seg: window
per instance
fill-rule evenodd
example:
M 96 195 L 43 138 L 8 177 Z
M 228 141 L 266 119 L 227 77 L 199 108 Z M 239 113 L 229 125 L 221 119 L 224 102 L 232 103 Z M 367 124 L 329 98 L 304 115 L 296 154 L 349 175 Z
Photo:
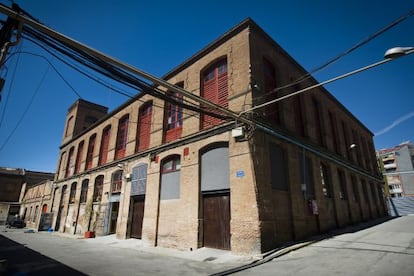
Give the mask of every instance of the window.
M 340 188 L 339 195 L 340 199 L 345 200 L 347 200 L 347 196 L 346 181 L 344 172 L 342 170 L 338 169 L 338 173 L 339 187 Z
M 128 132 L 129 117 L 129 113 L 125 115 L 120 119 L 119 120 L 117 136 L 115 148 L 115 159 L 120 159 L 124 157 L 126 152 L 126 148 Z
M 65 199 L 65 198 L 67 190 L 67 185 L 65 185 L 62 187 L 61 196 L 60 203 L 60 207 L 63 207 L 65 202 L 64 203 Z
M 59 179 L 63 176 L 65 175 L 65 171 L 66 167 L 64 165 L 64 161 L 66 156 L 66 152 L 62 152 L 61 156 L 60 156 L 58 172 L 59 174 Z
M 100 151 L 98 164 L 101 165 L 102 165 L 106 164 L 107 160 L 108 151 L 110 138 L 111 126 L 110 124 L 109 126 L 105 127 L 105 128 L 102 133 L 101 143 L 100 147 Z
M 162 162 L 161 171 L 161 188 L 160 197 L 162 200 L 173 199 L 178 199 L 180 196 L 180 156 L 174 155 L 175 156 L 168 157 Z
M 201 96 L 205 99 L 226 108 L 228 107 L 228 90 L 227 67 L 227 60 L 223 59 L 206 69 L 203 74 L 202 79 Z M 222 120 L 218 118 L 203 114 L 201 118 L 201 128 L 204 129 L 220 124 Z M 206 109 L 206 107 L 203 108 Z
M 301 95 L 297 95 L 293 97 L 294 119 L 295 117 L 295 130 L 298 135 L 302 137 L 305 137 L 306 133 L 305 132 L 305 128 L 303 112 L 303 99 Z M 300 86 L 296 85 L 292 87 L 294 87 L 294 91 L 298 91 L 301 89 Z
M 82 181 L 81 192 L 80 199 L 80 203 L 85 203 L 87 200 L 88 187 L 89 183 L 89 179 L 85 179 Z
M 73 126 L 73 116 L 69 117 L 69 118 L 67 122 L 65 134 L 65 137 L 67 137 L 72 133 L 73 129 L 72 130 Z
M 324 196 L 329 198 L 332 196 L 331 187 L 331 177 L 329 169 L 327 165 L 323 163 L 320 164 L 321 183 L 322 189 Z
M 68 158 L 66 166 L 65 177 L 68 177 L 72 175 L 73 173 L 73 161 L 74 147 L 71 147 L 69 151 Z
M 71 185 L 71 187 L 69 199 L 69 203 L 71 204 L 75 202 L 76 189 L 77 183 L 75 182 L 74 181 Z
M 323 120 L 321 110 L 321 106 L 318 100 L 314 97 L 312 97 L 313 108 L 314 112 L 314 119 L 316 135 L 316 139 L 317 143 L 321 146 L 324 146 L 325 144 L 324 136 L 323 131 Z
M 270 169 L 271 183 L 272 189 L 278 190 L 289 191 L 288 171 L 289 173 L 288 166 L 288 161 L 286 155 L 286 151 L 282 148 L 274 143 L 270 143 L 269 147 L 270 161 Z
M 39 206 L 37 205 L 35 208 L 35 210 L 33 218 L 33 222 L 35 222 L 37 218 Z
M 121 170 L 117 170 L 112 174 L 111 183 L 111 193 L 120 193 L 122 188 L 122 179 L 123 171 Z
M 357 180 L 355 176 L 353 175 L 351 176 L 352 188 L 352 196 L 353 198 L 351 199 L 355 202 L 359 202 L 359 192 Z
M 147 164 L 142 164 L 137 166 L 132 169 L 131 190 L 131 195 L 141 195 L 146 193 L 147 170 Z
M 95 202 L 100 201 L 102 200 L 103 188 L 104 176 L 102 175 L 100 175 L 95 178 L 94 188 L 93 201 Z
M 336 118 L 332 112 L 328 111 L 328 115 L 329 123 L 331 129 L 331 133 L 333 141 L 333 145 L 334 147 L 335 153 L 340 154 L 340 143 L 338 133 Z
M 182 129 L 183 118 L 182 107 L 180 104 L 174 104 L 169 102 L 165 102 L 165 110 L 164 123 L 165 131 L 164 138 L 165 142 L 169 142 L 177 139 L 181 137 Z M 182 104 L 182 96 L 177 93 L 169 93 L 171 98 L 177 102 Z M 183 87 L 183 83 L 181 82 L 175 86 Z
M 94 148 L 95 146 L 96 134 L 95 134 L 91 136 L 89 140 L 88 150 L 87 153 L 85 165 L 85 170 L 91 169 L 92 168 L 93 160 Z
M 305 184 L 306 192 L 307 197 L 312 198 L 315 196 L 314 188 L 313 171 L 312 160 L 308 157 L 306 157 L 304 153 L 301 153 L 301 161 L 302 159 L 301 166 L 301 176 L 302 184 Z
M 142 151 L 148 149 L 150 144 L 151 121 L 152 117 L 152 102 L 147 102 L 142 105 L 139 110 L 138 123 L 137 131 L 136 148 L 136 152 Z
M 263 91 L 265 94 L 264 98 L 266 102 L 270 101 L 278 97 L 278 93 L 272 91 L 276 88 L 276 72 L 275 68 L 272 63 L 272 62 L 265 58 L 263 60 L 263 64 L 264 84 Z M 266 106 L 264 110 L 264 115 L 267 120 L 272 124 L 280 125 L 281 120 L 280 117 L 280 104 L 281 103 L 277 102 Z
M 81 141 L 78 146 L 77 156 L 76 157 L 75 168 L 75 172 L 74 172 L 75 174 L 79 173 L 80 169 L 80 166 L 82 158 L 83 153 L 84 141 Z
M 368 205 L 369 203 L 369 197 L 367 189 L 367 184 L 365 180 L 361 180 L 361 184 L 364 196 L 365 201 Z
M 344 121 L 341 121 L 343 134 L 344 138 L 345 146 L 345 155 L 348 160 L 350 159 L 349 148 L 350 144 L 351 145 L 348 133 L 348 130 L 346 126 Z

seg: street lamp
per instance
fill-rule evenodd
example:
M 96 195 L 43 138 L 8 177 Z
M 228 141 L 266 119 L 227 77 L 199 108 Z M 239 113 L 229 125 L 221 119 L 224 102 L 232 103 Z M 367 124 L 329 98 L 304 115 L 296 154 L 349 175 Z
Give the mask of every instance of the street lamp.
M 361 72 L 372 68 L 391 61 L 402 56 L 408 55 L 414 53 L 414 47 L 395 47 L 387 50 L 384 55 L 384 59 L 380 61 L 352 71 L 336 77 L 328 80 L 305 88 L 297 91 L 275 99 L 253 107 L 249 109 L 243 111 L 239 113 L 239 117 L 246 113 L 253 111 L 253 110 L 262 108 L 266 106 L 285 99 L 296 95 L 324 85 L 347 77 Z
M 410 54 L 414 52 L 414 47 L 395 47 L 387 50 L 384 55 L 384 58 L 389 59 L 393 59 L 406 55 Z

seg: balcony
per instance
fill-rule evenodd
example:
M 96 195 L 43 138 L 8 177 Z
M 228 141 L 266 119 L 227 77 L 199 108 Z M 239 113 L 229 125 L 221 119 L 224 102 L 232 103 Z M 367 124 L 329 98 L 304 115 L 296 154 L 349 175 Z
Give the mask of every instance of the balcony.
M 395 163 L 391 163 L 389 164 L 384 164 L 384 169 L 389 170 L 389 169 L 393 169 L 397 168 L 397 165 Z

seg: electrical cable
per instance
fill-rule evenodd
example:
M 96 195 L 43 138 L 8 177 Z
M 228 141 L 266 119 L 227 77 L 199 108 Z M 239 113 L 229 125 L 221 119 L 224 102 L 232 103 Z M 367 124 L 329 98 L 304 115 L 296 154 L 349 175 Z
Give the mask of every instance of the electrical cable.
M 259 96 L 253 98 L 255 99 L 260 99 L 266 96 L 277 92 L 283 89 L 291 87 L 304 81 L 312 77 L 312 75 L 324 69 L 335 62 L 354 51 L 376 38 L 385 32 L 389 30 L 405 20 L 414 15 L 414 8 L 407 13 L 401 16 L 384 27 L 370 35 L 353 46 L 345 51 L 330 59 L 326 62 L 319 66 L 313 69 L 309 72 L 295 80 L 295 81 L 283 86 L 274 89 Z
M 47 74 L 50 67 L 51 66 L 48 66 L 41 79 L 29 102 L 22 115 L 11 132 L 3 143 L 0 148 L 0 152 L 1 152 L 8 142 L 23 120 L 24 119 L 32 104 L 43 82 Z
M 0 130 L 2 125 L 4 119 L 6 110 L 8 105 L 9 99 L 10 98 L 12 89 L 16 75 L 18 64 L 20 60 L 20 56 L 19 54 L 16 60 L 16 63 L 14 68 L 12 77 L 6 97 L 6 101 L 0 117 Z M 22 47 L 22 44 L 21 43 L 20 48 Z

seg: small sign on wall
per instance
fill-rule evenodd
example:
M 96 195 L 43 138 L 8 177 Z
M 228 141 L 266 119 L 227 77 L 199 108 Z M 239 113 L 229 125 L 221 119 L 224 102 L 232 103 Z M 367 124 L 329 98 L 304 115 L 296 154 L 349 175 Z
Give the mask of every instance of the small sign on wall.
M 243 170 L 238 171 L 236 173 L 236 177 L 239 178 L 240 178 L 244 177 L 245 173 Z

